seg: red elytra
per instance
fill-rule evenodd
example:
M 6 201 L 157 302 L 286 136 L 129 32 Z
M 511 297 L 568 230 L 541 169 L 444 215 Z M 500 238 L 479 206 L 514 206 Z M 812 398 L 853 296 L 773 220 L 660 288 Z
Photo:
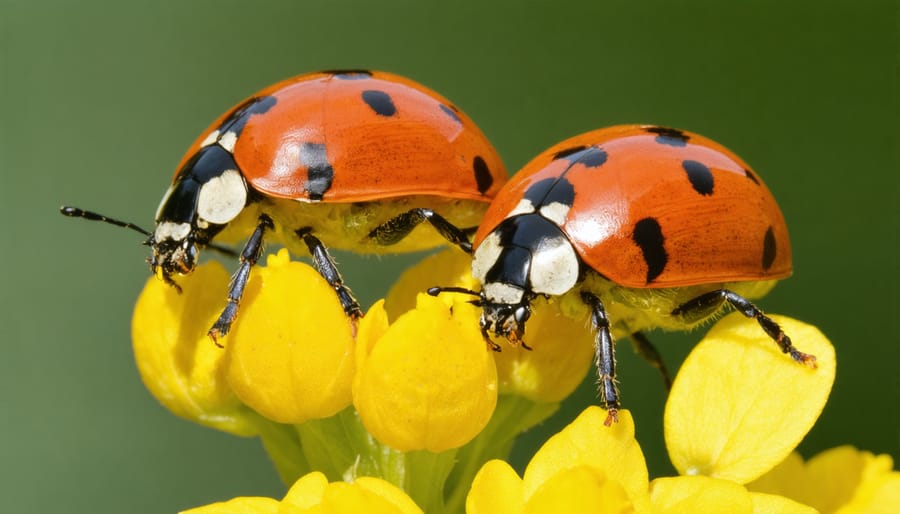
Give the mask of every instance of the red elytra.
M 546 149 L 522 168 L 492 202 L 474 239 L 474 249 L 514 210 L 530 187 L 543 180 L 565 178 L 574 188 L 574 200 L 560 227 L 586 265 L 614 283 L 635 288 L 665 288 L 708 283 L 778 279 L 791 275 L 791 247 L 785 220 L 771 192 L 744 161 L 721 145 L 698 134 L 650 126 L 628 125 L 600 129 L 573 137 Z M 635 242 L 635 227 L 644 219 L 656 220 L 665 242 L 656 252 Z M 606 156 L 602 165 L 592 167 L 560 157 L 590 147 L 602 149 Z
M 441 95 L 409 79 L 387 72 L 360 70 L 336 70 L 302 75 L 279 82 L 258 92 L 212 123 L 188 150 L 178 170 L 202 147 L 211 134 L 227 124 L 227 120 L 248 103 L 273 103 L 246 117 L 233 148 L 234 158 L 248 184 L 257 191 L 269 197 L 330 202 L 366 201 L 414 195 L 431 195 L 487 202 L 492 198 L 507 179 L 506 169 L 490 142 L 470 118 Z M 325 156 L 313 155 L 315 163 L 329 165 L 334 170 L 327 186 L 309 187 L 310 165 L 300 157 L 304 145 L 321 145 Z

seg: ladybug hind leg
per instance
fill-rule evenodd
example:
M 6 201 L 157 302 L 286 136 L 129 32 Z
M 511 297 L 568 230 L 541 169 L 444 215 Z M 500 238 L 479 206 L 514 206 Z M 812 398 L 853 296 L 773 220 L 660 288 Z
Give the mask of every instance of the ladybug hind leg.
M 266 230 L 274 228 L 274 224 L 269 216 L 262 214 L 259 218 L 257 226 L 245 245 L 240 255 L 240 266 L 233 278 L 229 290 L 227 304 L 217 321 L 213 325 L 208 332 L 208 336 L 213 339 L 217 346 L 222 346 L 217 340 L 228 333 L 237 315 L 239 304 L 249 277 L 251 268 L 259 259 L 263 245 L 263 237 Z
M 334 260 L 328 252 L 327 248 L 318 238 L 312 235 L 312 227 L 305 227 L 295 231 L 298 237 L 302 239 L 307 246 L 313 261 L 314 266 L 318 272 L 328 283 L 336 293 L 345 312 L 354 323 L 355 330 L 355 321 L 362 317 L 362 311 L 360 305 L 344 282 Z
M 650 365 L 658 370 L 665 385 L 667 391 L 671 391 L 672 382 L 671 375 L 660 354 L 656 348 L 644 334 L 640 332 L 634 332 L 630 337 L 635 352 Z
M 416 208 L 400 214 L 378 226 L 370 232 L 368 236 L 379 244 L 386 246 L 396 244 L 408 235 L 416 227 L 427 220 L 444 238 L 467 253 L 472 254 L 472 246 L 466 233 L 432 210 L 425 208 Z
M 692 319 L 703 317 L 713 314 L 726 302 L 745 316 L 756 320 L 765 332 L 778 345 L 782 352 L 790 355 L 793 360 L 815 368 L 815 356 L 799 351 L 793 344 L 790 338 L 775 321 L 768 317 L 750 301 L 734 292 L 727 289 L 718 289 L 701 295 L 684 303 L 672 311 L 672 315 Z

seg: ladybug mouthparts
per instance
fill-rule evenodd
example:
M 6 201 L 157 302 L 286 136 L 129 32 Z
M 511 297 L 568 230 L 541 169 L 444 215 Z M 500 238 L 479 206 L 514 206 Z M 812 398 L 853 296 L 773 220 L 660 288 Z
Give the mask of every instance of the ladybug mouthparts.
M 171 278 L 173 274 L 184 275 L 191 273 L 194 269 L 198 254 L 198 247 L 190 236 L 180 239 L 166 238 L 158 241 L 154 236 L 146 242 L 153 250 L 152 256 L 148 260 L 152 272 L 168 284 L 180 290 L 180 288 Z
M 504 338 L 514 345 L 522 344 L 524 347 L 523 337 L 525 329 L 525 323 L 531 315 L 530 299 L 525 298 L 517 304 L 495 303 L 488 301 L 483 297 L 481 301 L 482 313 L 480 320 L 481 331 L 487 341 L 489 338 L 489 333 L 492 329 L 494 336 Z

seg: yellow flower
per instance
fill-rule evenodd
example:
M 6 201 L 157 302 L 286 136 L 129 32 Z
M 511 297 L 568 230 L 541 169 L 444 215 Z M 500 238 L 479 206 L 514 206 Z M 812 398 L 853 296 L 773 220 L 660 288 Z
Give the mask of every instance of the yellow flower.
M 245 292 L 240 313 L 231 333 L 224 341 L 228 354 L 227 376 L 229 385 L 243 402 L 268 419 L 281 423 L 297 424 L 307 420 L 331 417 L 351 404 L 351 384 L 354 371 L 354 343 L 351 324 L 332 288 L 314 269 L 305 264 L 290 260 L 287 250 L 282 249 L 277 255 L 267 257 L 267 266 L 257 266 L 253 271 Z
M 671 460 L 684 476 L 656 478 L 648 484 L 647 472 L 628 411 L 619 411 L 620 423 L 605 428 L 605 413 L 593 406 L 538 451 L 521 479 L 503 462 L 491 461 L 482 468 L 473 483 L 466 503 L 469 514 L 493 512 L 516 514 L 558 507 L 564 512 L 654 512 L 660 514 L 688 512 L 811 513 L 816 510 L 783 496 L 750 491 L 743 485 L 768 470 L 795 447 L 820 414 L 834 379 L 834 350 L 827 340 L 816 328 L 785 317 L 775 317 L 782 327 L 818 358 L 819 368 L 814 370 L 796 364 L 779 352 L 755 322 L 736 314 L 722 319 L 690 354 L 676 378 L 665 412 L 665 434 Z M 560 479 L 580 484 L 577 494 Z M 878 486 L 871 489 L 885 495 L 886 486 Z
M 368 477 L 360 477 L 351 483 L 341 482 L 329 482 L 322 473 L 314 472 L 304 476 L 297 481 L 280 502 L 271 498 L 243 497 L 224 502 L 212 504 L 184 511 L 185 514 L 342 514 L 364 513 L 371 514 L 421 514 L 422 510 L 402 491 L 384 480 Z
M 824 408 L 835 377 L 834 348 L 816 327 L 783 316 L 772 316 L 803 350 L 817 356 L 818 368 L 814 369 L 797 364 L 780 352 L 755 322 L 734 312 L 718 322 L 685 360 L 673 385 L 665 410 L 664 430 L 668 452 L 675 467 L 682 475 L 701 475 L 727 479 L 744 484 L 758 477 L 785 458 L 808 432 Z
M 893 470 L 893 460 L 888 454 L 874 455 L 849 446 L 842 446 L 827 450 L 813 457 L 806 464 L 796 452 L 791 454 L 781 463 L 768 473 L 748 485 L 750 490 L 783 495 L 816 508 L 822 513 L 854 514 L 859 513 L 900 513 L 900 472 Z
M 205 425 L 238 435 L 248 436 L 257 433 L 252 413 L 245 407 L 227 384 L 224 362 L 225 352 L 213 344 L 206 334 L 224 304 L 228 274 L 220 264 L 212 262 L 198 267 L 190 279 L 182 282 L 183 294 L 154 277 L 150 277 L 137 301 L 132 322 L 132 340 L 137 366 L 145 386 L 161 403 L 175 414 Z
M 366 428 L 377 440 L 399 451 L 425 450 L 439 452 L 462 446 L 473 438 L 484 428 L 495 408 L 497 396 L 496 371 L 494 363 L 478 331 L 477 310 L 470 304 L 458 300 L 449 306 L 441 300 L 421 293 L 415 309 L 401 315 L 390 325 L 382 302 L 375 303 L 360 324 L 357 355 L 357 372 L 353 384 L 353 402 Z
M 466 502 L 466 511 L 470 514 L 487 514 L 491 513 L 514 514 L 549 512 L 593 513 L 598 512 L 647 512 L 649 508 L 648 477 L 645 461 L 634 435 L 634 426 L 629 410 L 619 411 L 620 422 L 610 428 L 603 425 L 606 415 L 599 407 L 589 407 L 577 419 L 558 434 L 549 439 L 532 459 L 521 478 L 504 462 L 497 460 L 489 461 L 475 477 Z

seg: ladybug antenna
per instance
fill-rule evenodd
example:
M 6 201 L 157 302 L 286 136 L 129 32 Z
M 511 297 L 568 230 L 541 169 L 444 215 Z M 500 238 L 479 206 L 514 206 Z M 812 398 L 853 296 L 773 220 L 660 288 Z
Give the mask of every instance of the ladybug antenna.
M 60 211 L 63 215 L 71 217 L 81 217 L 89 220 L 106 222 L 113 225 L 130 229 L 149 237 L 143 244 L 148 245 L 153 245 L 152 233 L 132 223 L 120 221 L 91 211 L 87 211 L 76 207 L 66 206 L 61 206 Z M 207 247 L 224 255 L 231 257 L 236 257 L 240 254 L 234 250 L 227 247 L 214 244 L 208 244 Z
M 459 293 L 467 294 L 479 297 L 481 296 L 481 294 L 472 290 L 460 287 L 432 287 L 427 289 L 427 293 L 432 296 L 436 296 L 444 292 Z
M 68 206 L 62 206 L 60 209 L 61 214 L 71 217 L 79 217 L 95 221 L 100 221 L 121 227 L 130 229 L 149 237 L 152 235 L 150 232 L 134 224 L 117 220 L 91 211 L 83 210 L 79 208 Z

